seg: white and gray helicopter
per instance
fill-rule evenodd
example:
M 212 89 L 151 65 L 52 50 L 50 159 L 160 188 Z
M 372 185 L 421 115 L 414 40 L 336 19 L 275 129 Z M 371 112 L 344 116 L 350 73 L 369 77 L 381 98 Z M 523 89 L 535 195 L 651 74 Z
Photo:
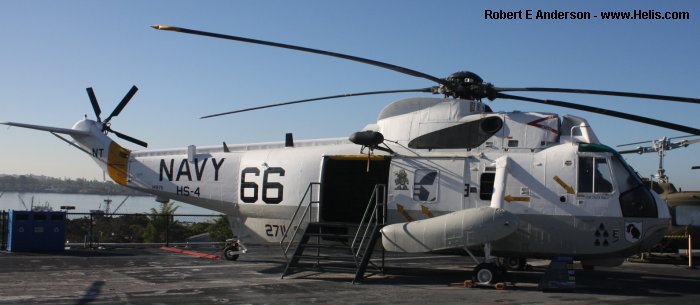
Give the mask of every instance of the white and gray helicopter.
M 89 155 L 119 184 L 155 195 L 162 200 L 172 199 L 224 213 L 237 223 L 234 227 L 240 237 L 255 241 L 278 242 L 292 229 L 290 219 L 298 208 L 313 206 L 310 217 L 312 221 L 356 223 L 361 220 L 377 185 L 386 185 L 385 210 L 382 214 L 381 241 L 385 250 L 410 253 L 461 250 L 482 252 L 485 258 L 475 269 L 475 279 L 485 284 L 496 281 L 500 262 L 497 257 L 542 258 L 569 256 L 590 265 L 618 265 L 627 256 L 647 250 L 661 240 L 669 225 L 669 211 L 661 198 L 643 185 L 639 177 L 615 150 L 602 144 L 584 118 L 540 112 L 494 112 L 481 100 L 510 99 L 576 109 L 644 123 L 698 135 L 698 129 L 635 115 L 561 101 L 547 100 L 511 95 L 503 92 L 549 92 L 606 95 L 695 103 L 700 99 L 610 91 L 552 88 L 518 88 L 496 87 L 470 72 L 458 72 L 446 78 L 440 78 L 398 66 L 349 55 L 278 43 L 156 24 L 156 29 L 252 43 L 347 59 L 426 79 L 438 85 L 426 88 L 355 93 L 295 101 L 216 114 L 208 117 L 319 100 L 351 96 L 405 92 L 431 93 L 444 96 L 440 98 L 415 97 L 393 102 L 381 111 L 378 120 L 347 138 L 295 141 L 290 137 L 281 142 L 168 149 L 128 150 L 112 140 L 108 133 L 145 147 L 147 143 L 113 130 L 110 121 L 119 114 L 136 92 L 135 85 L 108 117 L 102 121 L 100 107 L 91 88 L 86 89 L 97 119 L 84 118 L 69 129 L 9 122 L 3 124 L 51 132 Z M 60 135 L 72 136 L 72 142 Z

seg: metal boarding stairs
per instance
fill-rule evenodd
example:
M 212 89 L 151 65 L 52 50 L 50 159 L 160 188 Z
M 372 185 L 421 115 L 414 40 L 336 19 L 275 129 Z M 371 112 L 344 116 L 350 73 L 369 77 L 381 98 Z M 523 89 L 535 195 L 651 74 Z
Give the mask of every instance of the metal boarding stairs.
M 329 272 L 354 272 L 355 276 L 352 282 L 357 283 L 364 279 L 368 267 L 372 268 L 375 274 L 384 272 L 384 255 L 379 266 L 370 260 L 380 235 L 380 229 L 385 225 L 386 201 L 386 186 L 382 184 L 376 184 L 360 223 L 328 222 L 319 221 L 319 207 L 321 203 L 318 199 L 313 199 L 316 190 L 320 187 L 320 183 L 310 183 L 297 209 L 290 220 L 289 226 L 290 230 L 286 231 L 280 243 L 287 265 L 281 277 L 304 271 Z M 293 253 L 290 258 L 289 254 L 293 247 Z M 303 234 L 298 234 L 303 229 Z

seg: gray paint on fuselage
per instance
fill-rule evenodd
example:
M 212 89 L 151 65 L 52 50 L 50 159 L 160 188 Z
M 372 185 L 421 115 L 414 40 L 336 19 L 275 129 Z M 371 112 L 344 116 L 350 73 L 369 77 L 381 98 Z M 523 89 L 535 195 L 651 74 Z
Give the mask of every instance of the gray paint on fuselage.
M 576 259 L 587 259 L 619 256 L 626 257 L 637 253 L 661 240 L 668 226 L 668 220 L 656 218 L 627 218 L 615 217 L 552 215 L 530 214 L 516 214 L 521 223 L 514 234 L 492 243 L 493 254 L 497 256 L 507 256 L 514 255 L 521 256 L 527 252 L 529 257 L 540 258 L 550 258 L 554 256 L 565 254 L 572 256 Z M 625 239 L 625 228 L 627 223 L 640 222 L 644 225 L 642 235 L 636 242 L 630 242 Z

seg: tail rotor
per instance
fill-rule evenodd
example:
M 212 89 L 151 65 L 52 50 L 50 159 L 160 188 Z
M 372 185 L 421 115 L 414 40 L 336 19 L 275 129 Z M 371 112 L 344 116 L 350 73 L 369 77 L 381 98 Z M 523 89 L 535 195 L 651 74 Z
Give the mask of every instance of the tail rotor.
M 133 86 L 129 91 L 106 119 L 102 121 L 100 116 L 101 110 L 95 94 L 92 88 L 90 87 L 86 89 L 88 95 L 90 99 L 96 118 L 97 122 L 102 123 L 102 131 L 106 133 L 109 132 L 114 133 L 118 137 L 125 140 L 144 147 L 147 147 L 148 144 L 145 142 L 124 134 L 116 131 L 111 128 L 111 119 L 119 115 L 138 90 L 137 86 Z

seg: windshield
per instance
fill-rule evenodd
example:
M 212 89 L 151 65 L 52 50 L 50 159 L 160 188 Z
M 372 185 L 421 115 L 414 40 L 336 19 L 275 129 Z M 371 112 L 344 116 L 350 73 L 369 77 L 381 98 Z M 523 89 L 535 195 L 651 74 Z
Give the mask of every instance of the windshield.
M 619 154 L 614 154 L 611 159 L 613 171 L 620 194 L 619 199 L 623 217 L 658 217 L 658 211 L 656 207 L 655 201 L 649 189 L 644 186 L 640 178 L 622 158 Z

